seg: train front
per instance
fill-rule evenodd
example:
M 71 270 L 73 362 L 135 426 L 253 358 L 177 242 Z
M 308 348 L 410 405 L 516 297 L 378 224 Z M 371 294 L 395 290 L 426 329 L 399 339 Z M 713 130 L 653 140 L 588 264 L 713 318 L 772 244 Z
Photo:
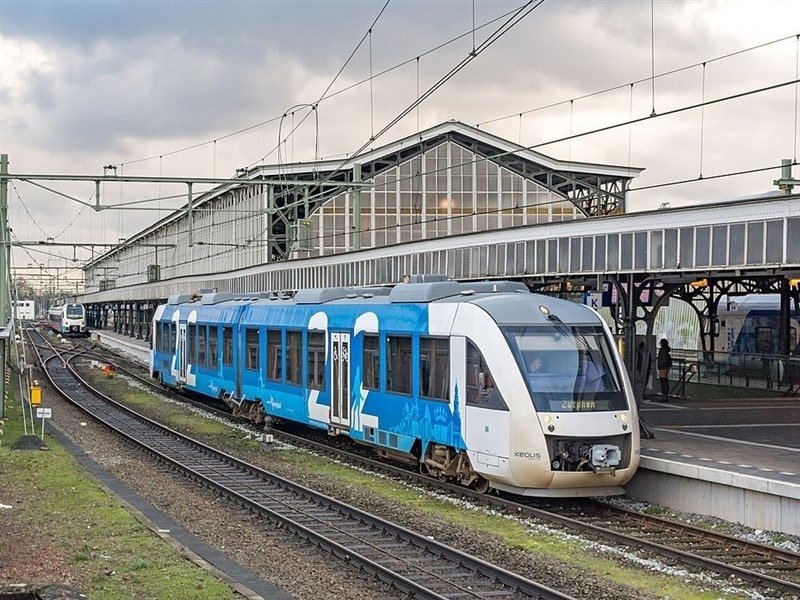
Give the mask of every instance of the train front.
M 504 394 L 514 416 L 509 425 L 509 478 L 496 478 L 491 485 L 512 492 L 536 496 L 571 497 L 624 494 L 622 487 L 634 474 L 639 464 L 640 446 L 637 409 L 631 386 L 610 332 L 596 312 L 571 302 L 532 294 L 514 301 L 513 311 L 490 310 L 513 357 L 514 368 L 499 366 L 507 376 L 495 383 Z
M 63 316 L 61 327 L 62 333 L 66 335 L 83 335 L 87 334 L 85 307 L 81 304 L 70 303 L 65 306 Z

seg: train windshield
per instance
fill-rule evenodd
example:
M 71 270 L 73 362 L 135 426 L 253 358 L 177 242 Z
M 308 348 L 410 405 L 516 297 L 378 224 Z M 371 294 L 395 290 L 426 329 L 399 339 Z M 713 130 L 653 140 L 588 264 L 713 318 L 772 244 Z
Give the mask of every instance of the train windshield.
M 66 310 L 66 318 L 79 318 L 83 317 L 83 306 L 79 304 L 74 305 L 67 305 Z
M 586 412 L 628 409 L 624 387 L 613 357 L 613 349 L 601 327 L 557 325 L 542 326 L 514 326 L 502 328 L 521 366 L 531 393 L 536 410 L 544 412 Z

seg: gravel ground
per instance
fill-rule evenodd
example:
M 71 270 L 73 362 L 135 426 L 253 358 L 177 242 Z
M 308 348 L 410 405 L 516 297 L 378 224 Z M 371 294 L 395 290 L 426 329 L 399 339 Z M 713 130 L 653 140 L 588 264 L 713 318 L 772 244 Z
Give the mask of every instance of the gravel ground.
M 215 494 L 174 475 L 137 449 L 123 442 L 67 403 L 51 394 L 55 424 L 92 457 L 152 504 L 167 513 L 208 544 L 247 566 L 265 580 L 273 583 L 299 599 L 342 598 L 394 598 L 402 596 L 396 591 L 324 552 L 320 552 L 258 517 L 251 516 Z M 425 535 L 579 598 L 611 599 L 647 598 L 638 590 L 623 587 L 586 573 L 577 567 L 508 547 L 498 538 L 409 509 L 351 487 L 335 479 L 312 474 L 290 463 L 271 460 L 267 453 L 252 452 L 238 455 L 243 459 Z M 593 552 L 608 554 L 608 548 L 597 545 Z M 117 378 L 115 385 L 120 385 L 123 379 Z

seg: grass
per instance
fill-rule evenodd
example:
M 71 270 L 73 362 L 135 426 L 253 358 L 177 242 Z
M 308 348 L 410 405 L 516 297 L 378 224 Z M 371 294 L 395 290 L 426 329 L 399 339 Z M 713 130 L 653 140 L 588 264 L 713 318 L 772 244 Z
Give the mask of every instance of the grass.
M 444 520 L 493 535 L 510 547 L 526 551 L 534 555 L 543 555 L 563 562 L 606 579 L 656 597 L 692 600 L 718 600 L 747 597 L 700 589 L 697 585 L 683 581 L 677 576 L 627 566 L 604 555 L 605 549 L 591 550 L 578 541 L 565 536 L 533 528 L 515 519 L 473 510 L 431 497 L 395 481 L 376 477 L 319 456 L 293 450 L 278 450 L 269 453 L 269 460 L 277 465 L 282 462 L 298 467 L 314 476 L 331 478 L 352 489 L 359 490 L 358 495 L 378 497 Z M 156 413 L 165 424 L 190 434 L 212 437 L 216 445 L 233 453 L 245 447 L 251 450 L 260 448 L 256 442 L 244 439 L 241 434 L 218 422 L 200 418 L 195 414 L 159 400 L 149 394 L 127 387 L 121 379 L 115 385 L 125 402 Z
M 143 525 L 92 479 L 72 457 L 50 437 L 44 436 L 50 451 L 11 451 L 10 447 L 23 433 L 20 407 L 12 397 L 9 401 L 0 453 L 0 502 L 13 507 L 0 512 L 0 563 L 14 566 L 13 572 L 5 567 L 2 581 L 10 583 L 71 583 L 90 598 L 184 599 L 239 598 L 229 586 L 176 553 L 174 549 Z M 10 581 L 11 572 L 24 581 Z

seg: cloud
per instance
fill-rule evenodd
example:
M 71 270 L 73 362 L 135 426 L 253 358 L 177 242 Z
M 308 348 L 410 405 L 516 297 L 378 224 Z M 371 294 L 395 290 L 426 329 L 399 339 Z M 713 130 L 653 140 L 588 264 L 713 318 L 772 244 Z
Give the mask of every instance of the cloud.
M 100 173 L 103 165 L 116 164 L 127 174 L 221 176 L 261 159 L 276 162 L 278 139 L 287 139 L 280 153 L 283 161 L 342 156 L 355 150 L 414 100 L 473 49 L 472 33 L 430 54 L 424 53 L 470 30 L 473 22 L 472 1 L 424 2 L 393 0 L 331 89 L 342 90 L 407 59 L 412 62 L 324 101 L 291 137 L 286 135 L 309 112 L 304 107 L 260 127 L 251 126 L 281 116 L 293 105 L 316 101 L 339 71 L 384 4 L 380 2 L 221 2 L 217 1 L 115 2 L 38 2 L 0 1 L 0 147 L 11 156 L 12 172 Z M 425 127 L 453 118 L 472 124 L 508 117 L 481 127 L 518 142 L 533 145 L 583 131 L 687 105 L 796 77 L 798 41 L 794 39 L 655 80 L 629 85 L 651 75 L 653 58 L 657 73 L 704 61 L 797 32 L 800 4 L 781 2 L 651 2 L 570 0 L 544 3 L 376 143 L 376 147 L 408 134 Z M 696 177 L 701 167 L 705 175 L 763 166 L 795 155 L 795 87 L 538 148 L 558 158 L 646 167 L 633 187 Z M 665 198 L 673 204 L 698 203 L 770 189 L 773 173 L 632 193 L 632 208 L 657 207 Z M 52 235 L 63 229 L 80 209 L 76 204 L 20 182 L 17 191 L 29 207 L 32 219 L 12 197 L 12 226 L 27 237 L 41 236 L 33 221 Z M 164 212 L 93 213 L 87 209 L 62 236 L 77 239 L 127 237 L 164 216 Z M 519 1 L 474 2 L 477 25 L 522 5 Z M 104 203 L 157 195 L 157 186 L 126 190 L 102 189 Z M 93 184 L 65 184 L 58 189 L 87 201 L 94 197 Z M 615 86 L 621 89 L 570 102 L 574 98 Z M 499 23 L 475 32 L 478 45 Z

